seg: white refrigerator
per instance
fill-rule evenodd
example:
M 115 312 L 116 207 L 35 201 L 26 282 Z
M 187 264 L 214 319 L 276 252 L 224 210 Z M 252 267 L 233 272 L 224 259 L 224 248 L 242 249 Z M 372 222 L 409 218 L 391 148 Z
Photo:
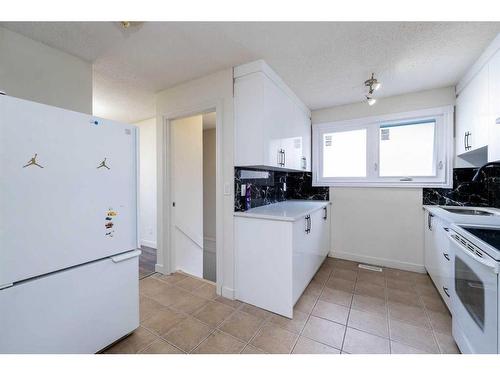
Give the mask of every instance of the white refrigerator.
M 0 95 L 0 353 L 95 353 L 136 329 L 139 325 L 138 260 L 138 129 L 135 127 L 21 99 Z

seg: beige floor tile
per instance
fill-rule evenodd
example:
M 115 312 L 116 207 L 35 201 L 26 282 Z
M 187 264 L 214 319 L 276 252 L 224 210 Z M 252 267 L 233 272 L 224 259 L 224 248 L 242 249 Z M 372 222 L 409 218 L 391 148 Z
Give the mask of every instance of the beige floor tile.
M 394 320 L 390 322 L 390 336 L 391 340 L 398 341 L 430 353 L 440 352 L 434 339 L 434 336 L 431 331 L 415 326 Z
M 392 279 L 411 282 L 415 283 L 417 273 L 413 272 L 400 270 L 396 269 L 387 268 L 386 270 L 385 268 L 385 274 L 387 279 Z
M 351 308 L 349 316 L 348 326 L 373 334 L 384 337 L 389 338 L 389 332 L 387 318 L 385 315 L 381 314 L 370 313 L 363 311 L 359 311 Z
M 186 352 L 189 352 L 205 339 L 213 330 L 207 325 L 191 317 L 189 317 L 172 329 L 166 334 L 163 337 L 172 344 Z
M 358 273 L 357 281 L 365 283 L 371 283 L 376 285 L 385 287 L 386 283 L 386 281 L 385 276 L 381 273 L 373 271 L 364 270 L 360 270 Z
M 415 276 L 415 283 L 418 285 L 432 285 L 432 282 L 428 274 L 426 273 L 417 273 Z
M 318 297 L 323 289 L 323 284 L 320 283 L 313 280 L 312 280 L 306 288 L 303 293 L 304 294 L 310 295 L 314 297 Z
M 385 298 L 385 291 L 386 289 L 384 287 L 367 282 L 357 282 L 355 286 L 354 293 L 354 294 L 380 298 L 383 299 Z
M 429 284 L 417 284 L 416 283 L 415 288 L 418 294 L 422 296 L 426 296 L 430 297 L 439 298 L 439 293 L 433 283 Z
M 340 324 L 323 319 L 311 316 L 303 330 L 302 335 L 313 340 L 317 341 L 336 348 L 341 349 L 344 334 L 346 327 Z
M 270 322 L 283 328 L 295 333 L 299 333 L 304 326 L 308 318 L 308 314 L 302 312 L 294 309 L 293 315 L 293 319 L 291 319 L 275 314 L 271 317 Z
M 213 327 L 217 326 L 229 316 L 235 310 L 230 307 L 226 305 L 213 301 L 207 304 L 199 311 L 194 315 L 196 318 Z
M 333 264 L 329 263 L 330 262 L 325 261 L 320 267 L 318 271 L 325 272 L 330 272 L 334 269 Z
M 162 309 L 164 306 L 159 303 L 151 298 L 141 295 L 139 304 L 140 310 L 140 318 L 141 322 L 147 319 L 153 315 L 155 313 Z
M 435 336 L 439 346 L 441 353 L 446 354 L 460 354 L 460 351 L 451 335 L 444 334 L 438 333 L 440 332 L 435 332 Z
M 191 314 L 199 310 L 202 306 L 206 305 L 209 301 L 205 299 L 187 292 L 180 298 L 179 298 L 177 302 L 171 306 L 173 309 L 181 311 L 187 314 Z
M 158 340 L 154 342 L 150 345 L 144 349 L 139 352 L 142 354 L 183 354 L 185 353 L 172 345 L 161 339 L 158 339 Z
M 303 336 L 300 336 L 291 354 L 340 354 L 339 350 L 324 344 L 315 341 L 307 338 Z
M 209 337 L 200 344 L 196 349 L 191 352 L 194 354 L 238 354 L 245 347 L 245 343 L 231 336 L 220 331 L 216 331 L 211 333 Z
M 116 343 L 111 347 L 104 351 L 105 354 L 134 354 L 138 352 L 146 347 L 157 339 L 155 335 L 143 328 L 139 327 L 130 335 L 120 341 Z
M 338 268 L 336 269 L 335 269 L 330 277 L 332 277 L 338 279 L 342 279 L 350 281 L 356 281 L 358 273 L 356 269 L 356 271 L 346 269 Z
M 272 313 L 268 311 L 255 306 L 249 304 L 243 303 L 239 310 L 248 313 L 257 317 L 261 319 L 265 319 L 271 317 Z
M 415 293 L 397 290 L 392 289 L 388 289 L 388 302 L 396 302 L 401 304 L 414 306 L 419 307 L 423 307 L 419 296 Z
M 339 305 L 320 300 L 319 300 L 312 311 L 312 315 L 332 321 L 345 325 L 347 324 L 347 319 L 349 312 L 349 308 Z
M 428 353 L 424 351 L 404 344 L 399 342 L 393 341 L 390 342 L 391 346 L 391 354 L 428 354 Z
M 247 342 L 252 338 L 257 331 L 263 321 L 263 320 L 253 315 L 241 311 L 237 311 L 232 315 L 220 326 L 220 330 Z
M 298 336 L 296 334 L 270 323 L 268 323 L 263 326 L 252 340 L 250 344 L 268 353 L 279 354 L 283 354 L 290 353 Z
M 353 354 L 390 354 L 390 347 L 389 340 L 387 339 L 351 328 L 347 328 L 347 329 L 342 350 L 343 351 Z
M 203 298 L 209 300 L 215 299 L 217 297 L 216 290 L 216 286 L 212 284 L 206 283 L 204 283 L 206 284 L 197 289 L 192 292 L 193 294 Z
M 331 277 L 330 278 L 326 283 L 325 286 L 331 289 L 339 290 L 344 291 L 350 293 L 354 290 L 355 282 L 355 281 L 348 280 Z
M 333 303 L 349 307 L 353 298 L 353 294 L 349 292 L 333 289 L 325 287 L 322 293 L 319 298 L 321 300 L 331 303 Z
M 390 301 L 389 306 L 389 316 L 391 320 L 397 320 L 402 321 L 406 323 L 424 328 L 429 330 L 432 328 L 426 312 L 425 312 L 424 308 L 409 305 L 405 305 L 400 303 L 391 303 Z
M 262 350 L 255 347 L 251 345 L 247 345 L 241 353 L 242 354 L 268 354 Z
M 351 261 L 340 259 L 335 259 L 333 263 L 334 267 L 334 269 L 342 269 L 353 270 L 357 271 L 359 269 L 358 264 L 360 263 Z
M 188 277 L 184 279 L 175 284 L 177 286 L 181 288 L 191 292 L 207 284 L 203 281 L 192 277 Z
M 241 306 L 242 304 L 243 303 L 237 300 L 232 300 L 221 296 L 217 296 L 215 299 L 215 301 L 222 303 L 231 307 L 235 309 Z
M 174 311 L 168 308 L 163 308 L 163 309 L 154 314 L 143 322 L 141 324 L 145 327 L 159 335 L 162 335 L 168 331 L 173 327 L 185 319 L 186 315 Z
M 390 279 L 387 279 L 387 288 L 389 289 L 398 290 L 411 293 L 417 293 L 416 286 L 415 288 L 415 283 L 406 281 Z
M 385 300 L 380 298 L 373 297 L 361 295 L 354 295 L 352 302 L 352 309 L 373 313 L 387 315 L 387 309 Z
M 452 319 L 450 314 L 439 313 L 439 312 L 428 311 L 428 312 L 433 330 L 446 335 L 452 335 Z
M 327 270 L 318 270 L 318 271 L 313 278 L 313 282 L 314 281 L 323 285 L 328 279 L 330 277 L 331 271 Z
M 160 281 L 153 277 L 147 277 L 139 281 L 139 290 L 141 294 L 151 297 L 153 297 L 171 288 L 171 285 L 164 282 Z
M 427 310 L 441 313 L 448 314 L 449 312 L 445 304 L 439 296 L 435 297 L 425 296 L 421 296 L 421 300 L 422 300 L 424 305 Z
M 317 300 L 317 297 L 309 295 L 303 294 L 299 299 L 295 305 L 294 308 L 298 311 L 308 314 L 311 312 Z
M 171 284 L 174 284 L 186 278 L 188 276 L 187 275 L 177 272 L 178 273 L 173 273 L 169 275 L 156 274 L 154 277 L 160 280 L 167 282 Z
M 175 304 L 183 298 L 186 294 L 185 290 L 180 289 L 175 286 L 172 286 L 160 292 L 151 297 L 156 301 L 165 306 L 171 306 Z

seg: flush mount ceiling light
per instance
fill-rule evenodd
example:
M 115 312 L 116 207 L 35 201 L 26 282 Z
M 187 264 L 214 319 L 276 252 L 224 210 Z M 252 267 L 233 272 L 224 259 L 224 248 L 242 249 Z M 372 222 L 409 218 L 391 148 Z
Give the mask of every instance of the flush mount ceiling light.
M 381 83 L 374 77 L 374 73 L 372 73 L 371 78 L 370 78 L 364 82 L 364 84 L 368 89 L 368 93 L 366 96 L 367 103 L 371 106 L 375 104 L 377 99 L 373 98 L 373 93 L 381 87 Z

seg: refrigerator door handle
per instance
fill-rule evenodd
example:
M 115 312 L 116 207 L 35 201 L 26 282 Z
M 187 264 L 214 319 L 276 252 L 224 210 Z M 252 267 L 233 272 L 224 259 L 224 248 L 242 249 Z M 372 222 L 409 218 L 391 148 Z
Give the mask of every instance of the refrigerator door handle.
M 114 263 L 118 263 L 129 259 L 137 257 L 141 254 L 141 250 L 133 250 L 135 251 L 130 251 L 126 253 L 125 253 L 110 257 L 110 258 Z

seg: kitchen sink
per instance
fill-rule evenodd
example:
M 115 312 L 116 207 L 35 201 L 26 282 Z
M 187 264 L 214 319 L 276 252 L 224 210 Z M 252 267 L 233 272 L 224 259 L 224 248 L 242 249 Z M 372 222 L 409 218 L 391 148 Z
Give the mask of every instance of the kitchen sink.
M 457 207 L 440 207 L 447 211 L 451 213 L 459 214 L 464 215 L 485 216 L 493 216 L 496 214 L 494 213 L 489 211 L 478 209 L 473 208 Z

